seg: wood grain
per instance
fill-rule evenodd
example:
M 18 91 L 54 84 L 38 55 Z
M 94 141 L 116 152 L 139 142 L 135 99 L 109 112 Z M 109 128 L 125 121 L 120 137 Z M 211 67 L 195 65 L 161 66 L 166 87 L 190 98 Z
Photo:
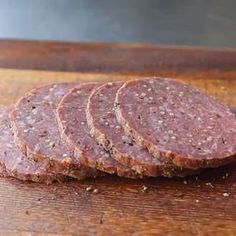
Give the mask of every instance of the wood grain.
M 198 178 L 189 177 L 185 179 L 177 178 L 170 179 L 160 178 L 144 180 L 130 180 L 118 178 L 112 176 L 98 179 L 47 186 L 39 184 L 21 182 L 14 179 L 0 179 L 0 235 L 178 235 L 236 235 L 236 163 L 222 168 L 204 171 Z M 45 43 L 2 41 L 0 45 L 0 67 L 16 69 L 0 69 L 0 104 L 9 104 L 13 102 L 27 90 L 39 85 L 52 82 L 72 81 L 111 80 L 124 80 L 136 78 L 142 75 L 156 75 L 171 76 L 176 79 L 190 83 L 207 93 L 217 97 L 222 102 L 229 105 L 232 110 L 236 110 L 236 51 L 166 48 L 137 46 L 103 45 L 51 43 Z M 90 185 L 99 190 L 97 194 L 84 190 Z M 141 191 L 143 184 L 149 188 L 146 192 Z M 27 69 L 37 69 L 46 71 L 29 70 Z M 73 55 L 71 61 L 69 55 Z M 139 52 L 142 57 L 138 58 Z M 88 60 L 84 61 L 87 55 Z M 59 72 L 61 70 L 68 72 Z
M 206 171 L 196 180 L 193 176 L 186 179 L 187 183 L 182 179 L 167 179 L 161 178 L 146 180 L 129 180 L 112 177 L 62 184 L 55 184 L 51 186 L 22 182 L 10 179 L 1 179 L 0 184 L 0 228 L 8 232 L 24 232 L 64 234 L 78 233 L 82 235 L 161 235 L 165 234 L 174 235 L 192 234 L 207 235 L 232 235 L 236 233 L 236 192 L 235 188 L 236 172 L 236 164 L 227 167 Z M 0 69 L 0 104 L 8 104 L 13 102 L 27 90 L 39 85 L 51 82 L 105 80 L 123 80 L 136 78 L 136 75 L 124 75 L 108 74 L 58 72 Z M 235 73 L 229 74 L 222 73 L 209 78 L 203 73 L 197 75 L 177 77 L 177 79 L 193 84 L 207 93 L 215 96 L 232 107 L 236 107 L 236 86 Z M 86 192 L 86 187 L 92 184 L 94 188 L 100 189 L 98 194 Z M 148 192 L 142 192 L 142 185 L 148 186 Z M 224 197 L 223 193 L 229 193 L 230 197 Z M 225 179 L 221 178 L 226 174 L 230 175 Z M 221 79 L 223 75 L 226 79 Z
M 171 47 L 157 46 L 121 44 L 87 43 L 71 43 L 38 41 L 0 40 L 0 67 L 6 68 L 44 70 L 67 71 L 115 73 L 130 73 L 150 75 L 158 75 L 159 73 L 178 74 L 187 72 L 212 71 L 228 71 L 235 70 L 236 66 L 236 50 L 214 49 L 183 47 Z

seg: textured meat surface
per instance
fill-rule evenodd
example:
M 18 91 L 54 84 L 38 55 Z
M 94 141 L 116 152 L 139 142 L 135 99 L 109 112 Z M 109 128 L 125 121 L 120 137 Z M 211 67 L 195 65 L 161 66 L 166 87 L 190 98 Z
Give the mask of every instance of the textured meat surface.
M 28 180 L 36 182 L 41 182 L 49 184 L 56 180 L 61 181 L 65 179 L 64 175 L 56 174 L 52 173 L 41 165 L 40 164 L 28 159 L 27 157 L 23 155 L 16 145 L 14 141 L 13 133 L 11 129 L 11 124 L 9 114 L 13 107 L 6 107 L 0 109 L 0 127 L 1 131 L 0 140 L 0 159 L 1 173 L 3 173 L 3 176 L 10 176 L 15 177 L 21 180 Z
M 126 136 L 122 127 L 118 122 L 115 113 L 114 109 L 114 105 L 116 94 L 118 90 L 123 84 L 123 82 L 116 82 L 114 83 L 108 83 L 101 86 L 94 90 L 89 99 L 89 102 L 87 108 L 87 118 L 91 133 L 100 144 L 107 150 L 111 150 L 115 159 L 124 164 L 129 166 L 140 174 L 153 177 L 162 175 L 170 177 L 171 176 L 184 176 L 189 174 L 193 174 L 193 171 L 178 168 L 173 165 L 169 165 L 160 160 L 152 155 L 145 149 L 141 147 L 134 143 L 131 139 Z
M 79 158 L 75 158 L 73 151 L 66 144 L 62 139 L 60 135 L 56 114 L 56 108 L 63 95 L 76 85 L 72 83 L 64 83 L 60 84 L 53 84 L 40 87 L 33 90 L 25 94 L 18 102 L 15 106 L 15 108 L 11 115 L 13 126 L 14 124 L 15 139 L 21 150 L 26 156 L 42 163 L 56 173 L 60 173 L 80 179 L 96 175 L 96 171 L 81 165 Z
M 9 177 L 10 176 L 7 172 L 4 165 L 0 164 L 0 177 Z
M 71 90 L 63 99 L 60 104 L 58 108 L 58 115 L 60 122 L 61 126 L 61 130 L 64 136 L 67 141 L 71 146 L 75 147 L 75 153 L 80 156 L 84 164 L 93 168 L 96 168 L 105 172 L 118 175 L 124 177 L 129 177 L 133 178 L 137 177 L 137 174 L 129 168 L 121 164 L 112 158 L 109 153 L 104 150 L 90 135 L 86 117 L 86 110 L 88 99 L 91 93 L 99 84 L 97 83 L 87 83 L 80 86 Z
M 234 114 L 225 106 L 216 101 L 215 99 L 204 94 L 198 90 L 188 85 L 177 82 L 173 80 L 153 78 L 126 82 L 119 90 L 116 97 L 116 110 L 117 118 L 124 128 L 127 134 L 131 136 L 139 145 L 148 149 L 156 157 L 160 156 L 164 159 L 170 161 L 178 166 L 196 169 L 200 167 L 216 167 L 220 165 L 235 161 L 236 145 L 236 120 Z

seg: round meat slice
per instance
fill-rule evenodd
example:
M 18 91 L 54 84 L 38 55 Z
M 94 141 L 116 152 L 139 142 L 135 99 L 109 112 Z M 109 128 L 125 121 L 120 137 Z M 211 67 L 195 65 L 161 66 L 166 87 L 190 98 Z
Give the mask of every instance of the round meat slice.
M 87 108 L 87 116 L 88 124 L 90 128 L 91 135 L 107 150 L 109 150 L 113 153 L 113 157 L 121 163 L 128 166 L 143 175 L 155 177 L 160 175 L 169 177 L 174 176 L 184 176 L 195 173 L 194 171 L 180 168 L 176 167 L 173 165 L 169 165 L 158 159 L 153 157 L 146 149 L 142 148 L 136 144 L 127 136 L 126 136 L 122 127 L 118 122 L 115 114 L 114 107 L 114 103 L 117 91 L 123 84 L 123 82 L 116 82 L 114 83 L 108 83 L 101 86 L 94 90 L 90 96 Z
M 58 110 L 58 118 L 60 121 L 61 127 L 61 131 L 70 146 L 73 146 L 75 149 L 75 155 L 77 154 L 81 159 L 84 165 L 112 174 L 116 174 L 122 177 L 136 178 L 142 176 L 138 176 L 136 172 L 133 171 L 129 168 L 121 164 L 112 158 L 108 152 L 107 152 L 90 136 L 86 118 L 86 108 L 89 97 L 94 88 L 101 84 L 95 83 L 87 83 L 71 90 L 62 100 L 59 105 Z
M 17 103 L 14 110 L 11 115 L 12 121 L 14 128 L 15 141 L 19 146 L 22 152 L 28 157 L 43 164 L 48 166 L 49 169 L 55 173 L 59 173 L 80 179 L 88 177 L 92 177 L 97 175 L 97 171 L 93 169 L 81 165 L 79 158 L 74 156 L 73 150 L 71 150 L 65 142 L 61 138 L 58 124 L 56 116 L 56 109 L 59 102 L 61 100 L 65 93 L 78 84 L 68 83 L 64 83 L 60 84 L 53 84 L 40 87 L 33 90 L 25 94 Z
M 134 139 L 137 144 L 148 149 L 155 157 L 160 158 L 181 167 L 195 169 L 209 167 L 216 167 L 231 162 L 236 161 L 236 120 L 234 114 L 225 106 L 221 104 L 211 97 L 206 95 L 189 85 L 183 84 L 173 80 L 156 78 L 148 79 L 130 81 L 126 82 L 118 91 L 116 97 L 116 114 L 126 133 Z
M 3 169 L 3 177 L 11 176 L 21 180 L 27 180 L 36 182 L 40 182 L 49 184 L 55 181 L 62 181 L 66 179 L 66 177 L 62 175 L 58 174 L 54 174 L 48 170 L 38 163 L 34 162 L 33 160 L 29 160 L 26 156 L 23 155 L 16 145 L 14 141 L 14 137 L 11 128 L 11 124 L 9 114 L 13 107 L 6 107 L 0 109 L 0 127 L 1 131 L 0 140 L 0 157 L 1 175 Z

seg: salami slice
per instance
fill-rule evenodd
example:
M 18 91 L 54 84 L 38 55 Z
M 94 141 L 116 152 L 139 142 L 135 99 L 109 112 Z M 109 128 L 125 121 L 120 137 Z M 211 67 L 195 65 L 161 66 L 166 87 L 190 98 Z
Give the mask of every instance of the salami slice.
M 176 167 L 173 165 L 169 165 L 158 159 L 153 157 L 146 149 L 140 147 L 136 144 L 127 136 L 126 136 L 122 127 L 118 122 L 115 114 L 114 107 L 114 103 L 117 91 L 123 84 L 123 82 L 116 82 L 114 83 L 108 83 L 103 85 L 99 87 L 91 94 L 87 108 L 87 118 L 91 133 L 95 138 L 105 149 L 109 150 L 113 153 L 113 157 L 120 162 L 128 166 L 143 175 L 155 177 L 160 175 L 169 177 L 174 176 L 186 176 L 195 172 L 188 170 Z
M 174 164 L 178 166 L 195 169 L 209 167 L 216 167 L 236 160 L 236 120 L 234 114 L 224 105 L 218 102 L 213 98 L 204 94 L 198 90 L 189 85 L 183 84 L 173 80 L 156 78 L 148 79 L 130 81 L 126 82 L 119 90 L 116 97 L 116 114 L 126 133 L 134 139 L 137 144 L 148 149 L 154 156 Z
M 61 131 L 70 146 L 73 146 L 76 154 L 83 160 L 83 164 L 93 168 L 96 168 L 107 173 L 114 174 L 124 177 L 134 178 L 139 177 L 136 172 L 133 171 L 129 168 L 121 164 L 112 158 L 108 152 L 107 152 L 90 136 L 86 118 L 86 108 L 89 96 L 94 88 L 98 86 L 98 83 L 87 83 L 73 89 L 64 97 L 59 105 L 58 110 L 58 117 L 60 121 L 61 127 Z
M 97 175 L 97 171 L 81 165 L 80 160 L 74 156 L 73 150 L 71 150 L 61 138 L 56 115 L 56 108 L 63 95 L 76 85 L 72 83 L 64 83 L 60 84 L 53 84 L 40 87 L 33 90 L 25 94 L 17 103 L 14 110 L 11 115 L 13 126 L 14 124 L 15 139 L 21 150 L 26 156 L 45 165 L 47 165 L 49 169 L 55 173 L 59 173 L 80 179 Z
M 27 157 L 23 155 L 14 142 L 13 133 L 11 129 L 11 124 L 9 116 L 9 112 L 13 109 L 11 107 L 0 108 L 0 127 L 1 131 L 0 140 L 0 159 L 1 173 L 4 177 L 11 176 L 17 178 L 21 180 L 27 180 L 37 182 L 41 182 L 49 184 L 55 181 L 62 181 L 66 179 L 66 177 L 62 175 L 58 174 L 54 174 L 48 170 L 38 163 L 28 159 Z
M 10 177 L 10 176 L 7 172 L 4 165 L 0 164 L 0 177 Z

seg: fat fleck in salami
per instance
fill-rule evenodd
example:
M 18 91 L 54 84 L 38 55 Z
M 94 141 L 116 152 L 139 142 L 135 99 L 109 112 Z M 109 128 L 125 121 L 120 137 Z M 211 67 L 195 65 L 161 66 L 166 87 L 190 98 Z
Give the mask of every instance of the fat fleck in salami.
M 116 97 L 116 114 L 126 133 L 134 139 L 137 144 L 148 149 L 156 158 L 161 158 L 180 167 L 196 169 L 203 167 L 216 167 L 236 160 L 236 121 L 235 117 L 226 106 L 222 105 L 213 98 L 202 93 L 198 90 L 188 85 L 177 82 L 173 80 L 153 78 L 126 82 L 119 90 Z
M 136 144 L 130 139 L 125 134 L 123 129 L 117 120 L 114 109 L 114 103 L 117 91 L 123 84 L 123 82 L 118 82 L 114 83 L 108 83 L 101 86 L 94 90 L 89 99 L 87 110 L 87 118 L 91 133 L 100 144 L 106 149 L 111 150 L 115 159 L 124 164 L 129 166 L 140 174 L 153 177 L 162 175 L 170 177 L 171 176 L 183 176 L 195 173 L 194 172 L 186 169 L 178 168 L 173 165 L 169 165 L 158 159 L 153 157 L 147 150 L 140 147 Z
M 12 107 L 0 108 L 0 127 L 1 131 L 0 140 L 0 157 L 1 175 L 3 172 L 3 176 L 11 176 L 17 178 L 21 180 L 28 180 L 36 182 L 41 182 L 49 184 L 56 180 L 61 181 L 65 180 L 65 176 L 58 174 L 54 174 L 48 170 L 38 163 L 28 159 L 27 157 L 23 155 L 14 142 L 13 132 L 12 134 L 9 112 L 12 110 Z
M 75 158 L 73 151 L 66 144 L 61 138 L 56 116 L 56 108 L 63 95 L 71 89 L 76 84 L 66 83 L 61 84 L 54 84 L 43 86 L 25 94 L 17 103 L 14 110 L 11 115 L 13 126 L 14 124 L 15 139 L 21 150 L 26 156 L 45 165 L 55 173 L 60 173 L 80 179 L 92 176 L 96 176 L 97 172 L 94 170 L 81 165 L 79 158 Z
M 96 168 L 105 172 L 118 175 L 124 177 L 135 178 L 139 176 L 133 171 L 129 168 L 121 164 L 112 158 L 109 153 L 105 151 L 102 147 L 98 145 L 94 139 L 90 136 L 86 118 L 86 108 L 89 96 L 94 88 L 98 86 L 98 83 L 87 83 L 73 89 L 64 97 L 59 105 L 58 110 L 58 116 L 60 121 L 62 133 L 69 144 L 75 148 L 75 153 L 82 159 L 84 164 L 93 168 Z

